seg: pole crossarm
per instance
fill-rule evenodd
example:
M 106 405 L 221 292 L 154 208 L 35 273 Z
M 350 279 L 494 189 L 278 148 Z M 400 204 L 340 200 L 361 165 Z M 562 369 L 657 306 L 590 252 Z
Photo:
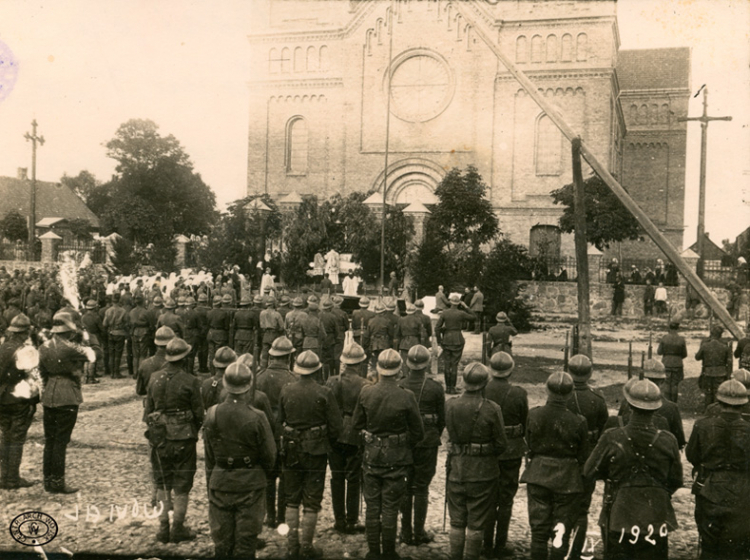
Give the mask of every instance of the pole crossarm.
M 683 259 L 679 253 L 629 194 L 599 161 L 585 142 L 581 139 L 580 150 L 582 156 L 596 173 L 609 187 L 627 209 L 633 214 L 647 234 L 678 269 L 706 304 L 737 340 L 743 338 L 744 334 L 721 303 Z M 464 18 L 466 23 L 472 27 L 475 32 L 520 84 L 526 92 L 555 124 L 570 142 L 579 136 L 554 106 L 548 103 L 531 80 L 509 60 L 491 37 L 469 12 L 463 2 L 454 2 L 453 6 Z

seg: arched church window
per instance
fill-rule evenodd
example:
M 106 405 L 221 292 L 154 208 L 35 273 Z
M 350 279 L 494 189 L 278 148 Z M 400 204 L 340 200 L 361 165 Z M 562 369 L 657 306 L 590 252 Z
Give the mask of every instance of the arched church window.
M 580 33 L 577 37 L 577 43 L 576 47 L 577 57 L 577 61 L 587 61 L 587 37 L 586 33 Z
M 573 57 L 573 39 L 571 34 L 563 34 L 561 42 L 561 61 L 566 62 L 572 61 Z
M 303 72 L 305 71 L 305 67 L 304 52 L 302 47 L 296 47 L 294 51 L 294 61 L 293 65 L 295 73 Z
M 308 160 L 308 131 L 306 122 L 304 118 L 299 116 L 291 118 L 287 125 L 285 165 L 287 174 L 303 175 L 307 173 Z
M 319 59 L 318 63 L 320 71 L 324 71 L 328 70 L 329 64 L 328 48 L 325 44 L 319 48 Z
M 531 45 L 531 61 L 534 63 L 541 63 L 543 60 L 543 39 L 540 35 L 536 35 L 532 38 Z
M 528 41 L 526 37 L 522 35 L 517 38 L 516 45 L 516 63 L 527 63 L 529 55 L 528 50 Z
M 318 70 L 318 58 L 317 49 L 311 45 L 307 50 L 307 55 L 306 66 L 308 72 L 314 72 Z
M 547 37 L 546 46 L 546 62 L 556 62 L 558 58 L 558 43 L 556 35 L 552 34 Z
M 537 121 L 535 161 L 536 175 L 560 175 L 562 171 L 562 133 L 548 116 L 543 114 Z
M 280 61 L 281 73 L 290 73 L 291 69 L 291 52 L 289 48 L 286 47 L 282 49 L 281 54 Z
M 559 227 L 552 225 L 547 225 L 537 224 L 530 229 L 529 256 L 541 258 L 548 267 L 557 264 L 554 262 L 560 259 L 561 249 L 561 231 Z

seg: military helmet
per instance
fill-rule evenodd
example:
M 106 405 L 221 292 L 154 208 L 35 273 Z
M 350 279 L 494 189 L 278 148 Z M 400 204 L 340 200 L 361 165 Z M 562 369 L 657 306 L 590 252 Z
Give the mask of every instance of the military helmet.
M 154 344 L 157 346 L 165 346 L 175 337 L 175 333 L 170 327 L 166 326 L 162 326 L 156 331 L 155 335 Z
M 737 380 L 741 382 L 749 391 L 750 389 L 750 372 L 745 369 L 737 369 L 732 374 L 732 378 Z
M 312 295 L 307 298 L 307 300 L 308 304 L 313 303 L 317 304 L 319 301 L 317 297 L 318 296 Z
M 304 307 L 304 303 L 301 297 L 296 297 L 292 302 L 292 306 L 296 308 L 300 308 Z
M 736 379 L 731 379 L 721 383 L 716 393 L 716 400 L 725 404 L 736 406 L 745 405 L 748 401 L 748 395 L 747 390 L 744 384 Z
M 505 352 L 495 352 L 490 359 L 491 375 L 498 378 L 506 378 L 510 376 L 515 366 L 514 361 L 511 355 Z
M 358 302 L 360 308 L 368 308 L 370 304 L 370 299 L 366 296 L 362 296 L 359 301 L 359 304 Z
M 381 314 L 385 312 L 386 310 L 385 306 L 381 303 L 379 302 L 375 304 L 374 311 L 377 314 Z
M 216 350 L 213 361 L 213 366 L 221 369 L 226 368 L 237 360 L 237 355 L 234 350 L 227 346 L 223 346 Z
M 666 379 L 666 374 L 664 365 L 660 361 L 653 359 L 647 359 L 644 364 L 644 377 L 648 379 Z
M 204 303 L 208 301 L 208 299 L 207 294 L 202 292 L 203 293 L 198 294 L 197 301 L 200 303 Z
M 546 388 L 550 394 L 560 396 L 567 396 L 572 392 L 574 385 L 571 375 L 566 372 L 555 372 L 549 376 L 546 382 Z
M 212 298 L 212 302 L 214 306 L 220 305 L 222 302 L 222 298 L 220 295 L 216 295 Z
M 362 347 L 357 342 L 352 342 L 344 347 L 340 358 L 341 364 L 354 365 L 362 363 L 367 359 L 367 355 Z
M 97 307 L 97 303 L 95 300 L 91 299 L 90 299 L 86 302 L 86 306 L 85 306 L 87 310 L 95 310 Z
M 412 303 L 408 303 L 407 302 L 405 311 L 407 315 L 411 315 L 415 313 L 416 312 L 416 308 Z
M 633 377 L 625 385 L 623 389 L 623 393 L 627 401 L 632 407 L 644 410 L 656 410 L 660 408 L 662 403 L 662 397 L 659 387 L 654 383 L 647 379 L 640 379 Z
M 450 304 L 454 305 L 458 305 L 461 301 L 461 297 L 457 294 L 452 294 L 449 298 L 449 300 Z
M 467 391 L 479 391 L 487 385 L 490 375 L 487 367 L 479 362 L 470 362 L 464 369 L 462 377 L 463 377 L 464 389 Z
M 28 316 L 23 313 L 20 313 L 11 320 L 10 326 L 6 329 L 10 332 L 25 332 L 29 331 L 31 326 L 31 322 Z
M 279 301 L 280 305 L 283 306 L 289 305 L 291 300 L 290 300 L 289 296 L 285 295 L 282 295 Z
M 241 364 L 247 367 L 252 369 L 254 362 L 254 356 L 250 353 L 244 353 L 238 357 L 235 363 Z
M 189 306 L 197 304 L 196 303 L 196 301 L 194 297 L 190 296 L 189 296 L 185 298 L 185 304 Z
M 78 331 L 74 323 L 72 316 L 66 312 L 58 311 L 53 318 L 53 325 L 51 331 L 54 334 Z
M 285 336 L 281 336 L 276 338 L 273 342 L 271 347 L 268 352 L 270 356 L 278 357 L 281 356 L 286 356 L 294 352 L 294 348 L 293 344 L 291 340 Z
M 155 307 L 159 307 L 163 305 L 163 298 L 159 296 L 155 296 L 153 300 L 153 304 Z
M 269 296 L 264 298 L 264 304 L 266 308 L 271 308 L 275 306 L 276 302 L 275 298 Z
M 414 302 L 415 309 L 420 309 L 420 310 L 424 308 L 424 304 L 423 300 L 419 299 Z
M 242 297 L 239 303 L 239 307 L 244 307 L 248 306 L 252 304 L 252 299 L 246 296 Z
M 319 307 L 317 300 L 313 301 L 308 299 L 308 303 L 307 308 L 311 311 L 317 311 Z
M 502 312 L 498 312 L 496 316 L 496 322 L 499 323 L 504 323 L 508 322 L 508 317 L 506 313 Z
M 338 295 L 334 295 L 332 298 L 333 305 L 338 307 L 342 304 L 344 300 L 342 296 Z
M 187 302 L 186 299 L 187 298 L 183 296 L 179 296 L 177 300 L 177 305 L 180 306 L 185 306 Z
M 409 351 L 407 357 L 407 367 L 412 370 L 421 370 L 425 369 L 429 366 L 431 357 L 428 349 L 424 346 L 419 344 L 412 347 Z
M 330 298 L 326 298 L 322 300 L 321 305 L 322 309 L 324 310 L 328 310 L 332 309 L 334 304 Z
M 386 298 L 384 303 L 385 307 L 386 310 L 391 311 L 395 310 L 397 306 L 397 304 L 396 299 L 392 297 L 387 297 L 389 298 Z
M 163 306 L 167 309 L 174 309 L 176 306 L 175 300 L 170 297 L 171 298 L 167 298 Z
M 232 304 L 232 298 L 230 294 L 224 294 L 222 298 L 222 304 L 228 305 Z
M 588 357 L 582 354 L 578 354 L 569 359 L 568 370 L 574 380 L 586 380 L 590 378 L 592 370 L 592 362 Z
M 264 300 L 263 301 L 263 296 L 259 295 L 255 295 L 257 296 L 254 296 L 253 301 L 254 304 L 262 304 Z
M 293 371 L 300 375 L 309 375 L 314 373 L 320 369 L 322 365 L 316 353 L 310 350 L 306 350 L 299 354 L 296 360 Z
M 189 354 L 192 349 L 191 345 L 181 338 L 175 336 L 166 346 L 166 361 L 171 362 L 175 362 L 184 359 Z
M 240 394 L 245 393 L 251 389 L 254 378 L 252 371 L 249 367 L 241 363 L 232 363 L 227 367 L 222 379 L 223 386 L 226 391 L 231 394 Z
M 381 376 L 388 377 L 394 376 L 400 372 L 403 363 L 400 355 L 395 349 L 388 349 L 384 350 L 379 354 L 376 367 L 377 371 Z

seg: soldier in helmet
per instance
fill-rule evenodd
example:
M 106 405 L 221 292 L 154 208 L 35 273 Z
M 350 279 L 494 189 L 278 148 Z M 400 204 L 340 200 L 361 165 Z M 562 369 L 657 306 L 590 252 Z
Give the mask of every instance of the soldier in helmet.
M 592 363 L 587 356 L 579 354 L 572 357 L 569 361 L 568 370 L 574 380 L 574 388 L 567 402 L 567 409 L 585 418 L 587 422 L 589 450 L 593 450 L 599 438 L 604 431 L 609 415 L 607 405 L 603 396 L 589 386 L 588 381 L 591 377 L 592 371 Z M 574 527 L 575 535 L 570 558 L 574 560 L 578 560 L 584 547 L 588 524 L 588 514 L 593 493 L 595 489 L 595 479 L 584 479 L 584 492 L 581 498 L 579 515 Z
M 264 512 L 264 493 L 266 485 L 266 473 L 272 469 L 276 458 L 276 447 L 272 431 L 265 416 L 251 406 L 250 396 L 253 383 L 253 374 L 247 366 L 237 363 L 228 366 L 222 381 L 223 387 L 227 395 L 224 401 L 208 410 L 204 427 L 204 435 L 209 505 L 209 524 L 217 558 L 255 558 L 258 534 L 262 531 Z
M 185 329 L 181 317 L 175 313 L 176 305 L 175 299 L 167 298 L 164 303 L 164 311 L 160 316 L 157 322 L 157 328 L 163 326 L 167 326 L 172 329 L 176 337 L 182 338 L 185 334 Z
M 303 339 L 302 350 L 309 350 L 313 352 L 321 359 L 322 353 L 322 346 L 326 336 L 326 331 L 320 319 L 319 306 L 316 296 L 311 296 L 308 300 L 306 315 L 300 322 L 300 329 Z
M 212 406 L 221 402 L 220 394 L 222 389 L 222 381 L 225 371 L 231 364 L 236 362 L 238 358 L 237 354 L 227 345 L 218 349 L 215 354 L 213 361 L 214 375 L 204 380 L 201 384 L 201 398 L 204 410 L 208 410 Z
M 322 312 L 320 312 L 320 320 L 326 333 L 321 345 L 321 361 L 323 365 L 323 379 L 326 381 L 335 369 L 334 359 L 335 353 L 335 348 L 338 338 L 345 334 L 341 332 L 342 323 L 333 312 L 334 305 L 331 299 L 327 297 L 321 301 Z
M 227 310 L 222 308 L 223 302 L 221 296 L 215 296 L 213 300 L 214 307 L 207 312 L 208 330 L 207 336 L 208 346 L 208 355 L 209 367 L 212 374 L 215 374 L 215 367 L 213 363 L 216 352 L 218 349 L 229 344 L 229 335 L 232 318 Z M 229 296 L 230 301 L 232 296 Z
M 431 340 L 433 332 L 431 318 L 423 313 L 424 305 L 423 300 L 419 299 L 414 302 L 415 310 L 414 315 L 420 320 L 422 327 L 420 331 L 420 344 L 429 348 L 431 345 Z
M 145 301 L 142 295 L 136 295 L 134 298 L 135 307 L 129 311 L 130 336 L 133 352 L 133 369 L 137 374 L 141 361 L 148 357 L 149 335 L 149 329 L 148 312 L 145 306 Z
M 274 341 L 280 336 L 284 334 L 284 321 L 280 314 L 274 307 L 274 298 L 270 298 L 265 301 L 265 308 L 260 314 L 259 318 L 261 351 L 260 354 L 260 369 L 265 368 L 268 364 L 268 353 Z
M 198 351 L 199 342 L 201 338 L 201 334 L 203 326 L 201 317 L 196 310 L 196 299 L 190 295 L 185 298 L 185 309 L 182 316 L 182 320 L 185 327 L 186 342 L 191 345 L 192 349 L 187 361 L 188 373 L 194 374 L 195 370 L 195 362 Z
M 499 405 L 502 413 L 508 448 L 498 457 L 499 465 L 499 476 L 497 500 L 496 505 L 490 513 L 490 518 L 485 530 L 484 545 L 486 558 L 512 556 L 513 550 L 507 543 L 509 523 L 511 518 L 514 499 L 518 489 L 521 464 L 526 451 L 525 435 L 528 415 L 528 399 L 526 391 L 522 388 L 511 384 L 509 380 L 515 365 L 512 357 L 506 352 L 497 352 L 490 358 L 490 369 L 491 377 L 484 391 L 485 398 Z
M 338 532 L 351 534 L 364 531 L 364 526 L 359 524 L 359 502 L 361 486 L 362 464 L 362 450 L 360 434 L 354 430 L 352 422 L 355 407 L 361 391 L 367 383 L 361 371 L 367 367 L 367 356 L 362 347 L 354 341 L 345 346 L 340 359 L 344 367 L 342 373 L 329 378 L 326 385 L 332 392 L 343 415 L 343 429 L 337 441 L 332 443 L 332 449 L 328 457 L 331 470 L 331 497 L 335 521 L 334 528 Z
M 129 333 L 129 319 L 127 313 L 120 304 L 119 294 L 114 294 L 112 301 L 112 305 L 105 314 L 103 325 L 108 334 L 108 341 L 110 360 L 111 358 L 110 371 L 113 378 L 121 378 L 120 369 L 122 356 L 125 346 L 125 341 Z
M 527 465 L 521 478 L 527 485 L 529 520 L 531 528 L 531 560 L 548 558 L 561 560 L 567 555 L 569 538 L 580 512 L 580 501 L 585 490 L 581 471 L 589 453 L 588 426 L 584 417 L 567 409 L 567 402 L 574 389 L 573 379 L 567 372 L 556 372 L 549 376 L 546 383 L 547 401 L 545 405 L 533 409 L 529 412 L 526 436 L 529 449 Z M 549 538 L 553 538 L 552 549 L 548 554 Z
M 732 374 L 732 379 L 736 380 L 742 383 L 749 392 L 750 395 L 750 372 L 744 369 L 737 369 Z M 720 414 L 723 409 L 721 403 L 717 401 L 708 407 L 706 411 L 706 416 L 711 416 Z M 750 421 L 750 403 L 740 408 L 740 412 L 744 420 Z
M 274 420 L 272 427 L 276 436 L 277 449 L 280 446 L 280 439 L 281 433 L 279 420 L 280 414 L 280 397 L 283 387 L 297 380 L 289 369 L 290 357 L 295 351 L 291 341 L 284 335 L 275 340 L 269 351 L 269 366 L 258 373 L 256 384 L 257 389 L 265 393 L 268 397 Z M 283 523 L 286 506 L 286 496 L 284 491 L 280 457 L 277 456 L 273 468 L 267 471 L 266 508 L 266 524 L 274 529 L 279 523 Z M 276 482 L 278 478 L 278 508 L 276 507 L 277 493 Z
M 199 379 L 186 372 L 186 362 L 192 348 L 181 338 L 175 337 L 166 346 L 166 367 L 156 374 L 149 384 L 145 410 L 147 421 L 153 471 L 158 490 L 157 497 L 164 505 L 160 518 L 160 527 L 156 537 L 159 542 L 180 542 L 194 539 L 195 534 L 184 524 L 196 468 L 196 444 L 204 413 L 201 401 Z M 170 533 L 169 509 L 168 504 L 173 504 L 173 523 Z
M 407 472 L 407 488 L 401 508 L 402 518 L 401 542 L 418 545 L 432 542 L 434 536 L 425 530 L 429 499 L 429 486 L 436 472 L 438 451 L 445 426 L 445 396 L 443 386 L 432 379 L 426 378 L 426 371 L 430 364 L 430 350 L 419 344 L 410 347 L 406 357 L 408 376 L 399 383 L 401 387 L 411 391 L 415 395 L 424 427 L 425 437 L 412 449 L 413 461 Z
M 496 316 L 496 324 L 488 330 L 488 336 L 489 354 L 490 356 L 498 352 L 505 352 L 512 355 L 512 337 L 518 335 L 517 331 L 510 321 L 506 313 L 500 311 Z
M 464 322 L 472 322 L 477 318 L 463 303 L 458 295 L 454 294 L 449 299 L 451 307 L 442 312 L 437 322 L 435 331 L 438 338 L 438 343 L 442 346 L 445 366 L 445 374 L 446 394 L 457 394 L 458 392 L 456 388 L 458 369 L 465 342 L 462 333 L 462 326 Z M 466 311 L 459 309 L 459 306 L 465 307 Z
M 489 370 L 479 362 L 471 362 L 463 370 L 464 394 L 446 403 L 446 420 L 450 441 L 449 454 L 447 460 L 446 489 L 451 528 L 449 536 L 451 560 L 477 560 L 480 554 L 485 530 L 493 516 L 497 495 L 498 480 L 500 475 L 498 459 L 507 447 L 504 423 L 500 406 L 482 396 L 482 391 L 489 382 Z
M 288 557 L 315 558 L 320 554 L 313 546 L 313 539 L 324 491 L 327 457 L 331 450 L 331 443 L 339 438 L 342 427 L 341 414 L 331 390 L 318 384 L 313 376 L 322 366 L 318 357 L 313 351 L 303 351 L 296 359 L 294 370 L 300 377 L 298 381 L 285 385 L 281 390 L 279 410 L 279 420 L 283 427 L 282 441 L 284 485 L 287 503 L 285 520 L 289 528 L 288 539 Z M 300 521 L 300 504 L 304 510 Z
M 360 344 L 363 348 L 367 349 L 367 345 L 364 344 L 364 336 L 369 322 L 375 315 L 375 313 L 369 310 L 370 300 L 367 296 L 362 296 L 358 301 L 359 309 L 353 310 L 351 324 L 355 341 Z
M 661 405 L 662 397 L 659 388 L 650 380 L 633 378 L 625 384 L 623 392 L 634 413 L 626 426 L 607 430 L 602 436 L 585 464 L 583 476 L 606 480 L 607 484 L 602 510 L 599 520 L 605 540 L 605 557 L 617 559 L 666 559 L 668 555 L 668 533 L 678 527 L 670 496 L 683 485 L 682 465 L 677 441 L 671 433 L 657 429 L 653 422 L 654 413 Z
M 731 354 L 729 348 L 721 339 L 723 332 L 723 328 L 719 325 L 715 325 L 711 328 L 710 337 L 702 341 L 699 350 L 695 356 L 696 360 L 702 361 L 702 371 L 699 380 L 699 386 L 704 391 L 706 408 L 716 400 L 715 395 L 719 385 L 728 377 L 727 365 L 731 365 Z
M 401 357 L 395 350 L 388 348 L 379 353 L 377 365 L 379 380 L 377 384 L 363 387 L 352 420 L 354 430 L 362 430 L 365 443 L 363 475 L 363 487 L 366 506 L 366 538 L 369 550 L 367 558 L 381 558 L 381 549 L 383 558 L 398 560 L 399 556 L 396 551 L 397 524 L 400 502 L 406 491 L 408 467 L 413 464 L 412 449 L 424 439 L 424 430 L 416 399 L 412 392 L 398 386 L 396 379 L 401 370 Z
M 378 302 L 374 308 L 375 316 L 370 319 L 367 324 L 363 339 L 363 347 L 368 350 L 370 358 L 370 367 L 375 370 L 379 354 L 383 351 L 392 348 L 395 331 L 393 324 L 386 316 L 386 308 L 382 303 Z
M 722 383 L 715 394 L 720 412 L 696 421 L 686 451 L 686 457 L 693 465 L 698 474 L 692 490 L 695 495 L 695 518 L 700 536 L 702 559 L 746 558 L 750 547 L 750 525 L 747 519 L 747 499 L 750 494 L 750 478 L 747 473 L 750 462 L 750 424 L 742 420 L 741 410 L 749 404 L 746 387 L 738 380 L 732 379 Z
M 105 373 L 109 370 L 106 364 L 107 356 L 103 342 L 106 341 L 106 332 L 103 326 L 101 317 L 97 311 L 97 304 L 95 300 L 89 299 L 86 303 L 86 310 L 81 319 L 82 325 L 85 330 L 88 334 L 91 347 L 100 347 L 103 353 L 90 367 L 89 373 L 85 382 L 98 383 L 97 367 L 100 362 L 104 360 L 105 366 Z
M 208 322 L 207 315 L 209 310 L 208 301 L 208 295 L 204 292 L 199 292 L 197 299 L 197 306 L 195 309 L 196 318 L 199 325 L 199 333 L 196 345 L 196 352 L 198 359 L 198 368 L 200 373 L 204 373 L 209 372 L 208 365 L 208 343 L 207 339 L 208 327 Z
M 348 314 L 341 308 L 344 300 L 342 296 L 338 295 L 332 296 L 333 307 L 332 312 L 338 322 L 336 341 L 334 348 L 333 365 L 333 375 L 338 375 L 340 372 L 340 360 L 344 346 L 346 334 L 350 327 Z
M 296 297 L 292 302 L 293 309 L 285 316 L 285 328 L 286 336 L 291 340 L 295 350 L 295 354 L 301 353 L 304 338 L 301 325 L 307 314 L 302 308 L 304 307 L 304 302 L 301 297 Z
M 404 376 L 408 374 L 408 370 L 406 364 L 409 351 L 412 347 L 421 344 L 421 335 L 422 323 L 419 317 L 415 315 L 416 307 L 411 303 L 406 303 L 406 315 L 398 319 L 396 326 L 394 337 L 394 348 L 398 350 L 404 363 L 404 371 L 402 372 Z
M 253 354 L 260 329 L 259 320 L 259 314 L 248 307 L 252 304 L 252 300 L 248 297 L 243 297 L 240 301 L 239 306 L 239 310 L 234 313 L 232 321 L 232 329 L 235 352 L 239 354 L 249 353 Z
M 165 367 L 167 363 L 166 358 L 166 346 L 175 336 L 174 332 L 167 326 L 158 328 L 155 335 L 154 344 L 157 349 L 156 353 L 151 357 L 141 362 L 136 377 L 136 394 L 146 397 L 149 383 L 152 375 Z M 145 407 L 145 397 L 144 399 L 144 409 Z
M 660 341 L 657 350 L 657 354 L 663 356 L 662 361 L 665 368 L 666 377 L 662 389 L 663 396 L 676 404 L 678 400 L 678 389 L 680 381 L 684 378 L 683 365 L 683 359 L 687 357 L 687 349 L 684 337 L 681 336 L 677 333 L 680 325 L 676 320 L 669 323 L 669 332 Z

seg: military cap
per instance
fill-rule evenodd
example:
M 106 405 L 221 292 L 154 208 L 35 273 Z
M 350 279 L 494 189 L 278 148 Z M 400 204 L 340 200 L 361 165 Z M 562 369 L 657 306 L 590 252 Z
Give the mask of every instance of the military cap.
M 385 306 L 381 303 L 377 302 L 374 308 L 374 312 L 377 314 L 380 314 L 385 312 L 386 310 Z
M 383 350 L 379 355 L 377 362 L 377 371 L 381 376 L 388 377 L 396 375 L 401 371 L 402 359 L 399 353 L 393 349 L 389 349 Z
M 173 309 L 177 306 L 176 305 L 175 301 L 171 298 L 167 298 L 163 306 L 167 309 Z
M 31 322 L 28 316 L 23 313 L 20 313 L 14 317 L 11 321 L 10 326 L 6 329 L 10 332 L 25 332 L 29 330 L 31 326 Z
M 222 379 L 223 386 L 226 391 L 231 394 L 240 394 L 245 393 L 251 389 L 254 377 L 250 368 L 243 364 L 239 363 L 233 363 L 227 367 Z
M 362 296 L 359 301 L 359 307 L 364 308 L 368 308 L 370 304 L 370 299 L 366 296 Z
M 547 378 L 546 385 L 547 389 L 550 394 L 561 396 L 567 396 L 572 392 L 574 385 L 572 377 L 566 372 L 554 372 Z
M 428 349 L 422 345 L 419 344 L 412 347 L 407 354 L 407 367 L 412 370 L 422 370 L 427 368 L 430 363 L 430 353 Z
M 508 322 L 508 318 L 505 312 L 498 312 L 496 316 L 496 320 L 499 324 L 500 323 Z
M 748 403 L 748 397 L 747 390 L 744 384 L 734 378 L 721 383 L 716 393 L 716 400 L 725 404 L 733 406 L 740 406 Z
M 647 359 L 644 364 L 644 377 L 648 379 L 666 379 L 666 374 L 664 365 L 660 361 L 653 359 Z
M 198 294 L 198 296 L 197 301 L 200 303 L 204 303 L 208 301 L 208 299 L 207 294 L 203 293 Z
M 156 307 L 163 305 L 163 298 L 159 296 L 155 296 L 153 300 L 153 305 Z
M 396 309 L 396 302 L 395 298 L 390 297 L 385 299 L 385 309 L 391 311 Z
M 329 310 L 333 308 L 333 303 L 331 299 L 327 298 L 326 298 L 322 300 L 321 305 L 322 309 L 327 310 Z
M 214 295 L 212 299 L 212 302 L 214 306 L 218 305 L 222 303 L 222 297 L 219 295 Z
M 222 298 L 222 304 L 230 304 L 232 303 L 232 299 L 231 295 L 227 294 L 225 294 Z
M 415 309 L 422 309 L 424 308 L 424 304 L 423 300 L 419 299 L 414 302 Z
M 568 370 L 572 377 L 576 380 L 586 380 L 590 378 L 592 370 L 592 364 L 590 359 L 586 355 L 578 354 L 569 359 Z
M 234 350 L 227 346 L 223 346 L 216 350 L 213 361 L 213 366 L 217 368 L 225 368 L 237 360 L 237 355 Z
M 170 327 L 166 326 L 162 326 L 156 331 L 155 335 L 154 344 L 157 346 L 165 346 L 175 337 L 175 333 Z
M 514 369 L 515 364 L 511 355 L 505 352 L 498 352 L 493 354 L 490 360 L 491 373 L 493 377 L 501 378 L 505 378 L 509 377 Z
M 746 388 L 750 389 L 750 372 L 745 369 L 737 369 L 732 374 L 732 379 L 735 379 L 741 382 Z
M 454 305 L 458 305 L 461 301 L 461 297 L 457 294 L 452 294 L 449 298 L 449 300 L 450 304 Z
M 296 308 L 300 308 L 304 307 L 304 303 L 301 297 L 296 297 L 292 302 L 292 306 Z
M 195 305 L 196 303 L 195 297 L 189 296 L 185 298 L 185 304 L 189 306 L 191 305 Z
M 192 349 L 191 345 L 181 338 L 175 336 L 166 346 L 166 361 L 171 362 L 175 362 L 181 360 L 187 356 Z
M 85 308 L 88 310 L 93 310 L 97 308 L 97 303 L 95 300 L 91 299 L 89 299 L 86 303 L 86 304 Z
M 640 379 L 633 377 L 625 385 L 623 389 L 623 393 L 627 401 L 632 407 L 644 410 L 656 410 L 660 408 L 662 404 L 662 399 L 659 387 L 651 381 L 647 379 Z
M 341 363 L 348 365 L 353 365 L 361 363 L 367 359 L 367 356 L 363 348 L 357 342 L 353 342 L 346 345 L 343 350 L 340 359 Z
M 294 348 L 293 344 L 291 340 L 285 336 L 281 336 L 276 338 L 273 342 L 271 347 L 268 352 L 270 356 L 286 356 L 294 352 Z
M 464 368 L 463 375 L 464 389 L 467 391 L 479 391 L 487 385 L 489 378 L 489 372 L 487 368 L 479 362 L 471 362 Z
M 283 295 L 280 297 L 279 304 L 282 306 L 289 305 L 290 301 L 290 300 L 289 296 L 285 295 Z
M 332 301 L 334 305 L 338 307 L 339 306 L 343 303 L 344 300 L 342 296 L 338 295 L 334 295 L 332 298 Z
M 411 315 L 415 313 L 416 312 L 416 308 L 412 303 L 408 303 L 406 304 L 406 308 L 405 310 L 407 315 Z
M 312 350 L 306 350 L 299 354 L 296 360 L 293 371 L 300 375 L 309 375 L 314 373 L 319 370 L 322 366 L 318 357 Z
M 259 295 L 255 295 L 257 296 L 254 296 L 253 301 L 254 304 L 262 304 L 264 300 L 263 296 Z
M 69 313 L 59 311 L 54 315 L 53 320 L 53 325 L 51 331 L 53 334 L 70 332 L 74 332 L 77 330 L 72 318 Z

